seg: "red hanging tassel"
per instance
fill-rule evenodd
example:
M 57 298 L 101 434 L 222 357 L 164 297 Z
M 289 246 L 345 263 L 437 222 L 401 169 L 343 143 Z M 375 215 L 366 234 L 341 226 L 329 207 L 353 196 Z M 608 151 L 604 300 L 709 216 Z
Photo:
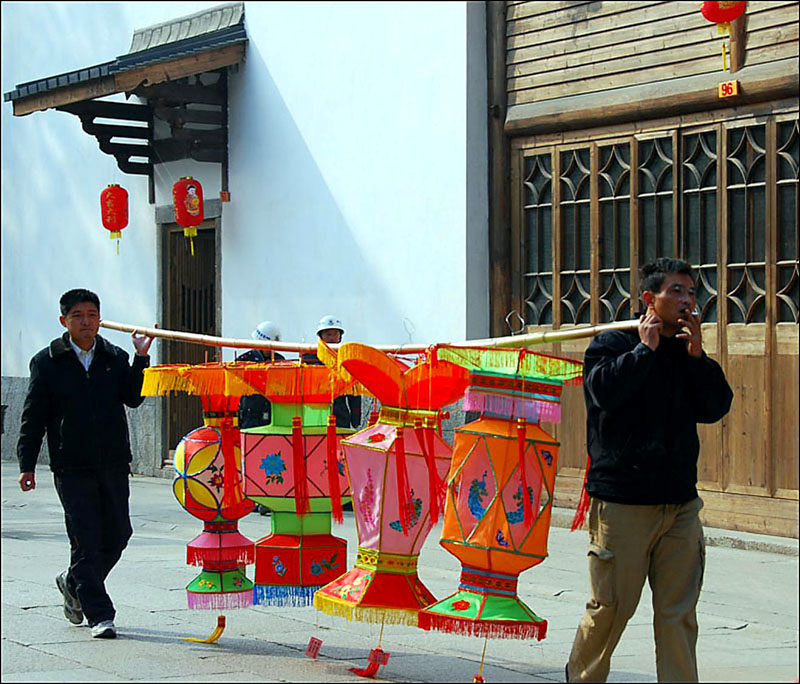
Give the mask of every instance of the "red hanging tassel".
M 331 413 L 328 417 L 327 426 L 326 445 L 329 492 L 331 500 L 332 510 L 332 518 L 338 524 L 343 524 L 343 512 L 341 498 L 341 493 L 338 470 L 338 463 L 336 445 L 336 417 Z
M 404 535 L 408 535 L 408 530 L 410 526 L 410 512 L 412 504 L 409 486 L 404 444 L 404 435 L 402 426 L 396 427 L 395 451 L 395 464 L 397 483 L 397 489 L 399 513 L 399 519 Z
M 587 453 L 587 460 L 583 483 L 576 511 L 571 526 L 570 531 L 575 531 L 583 526 L 589 506 L 589 496 L 586 488 L 586 484 L 588 476 L 588 471 L 590 463 L 590 457 Z
M 361 669 L 354 667 L 349 668 L 349 670 L 358 676 L 363 677 L 370 678 L 374 678 L 380 666 L 379 664 L 374 662 L 370 662 L 365 668 Z
M 525 418 L 517 418 L 517 433 L 518 455 L 523 502 L 524 522 L 526 526 L 531 525 L 533 517 L 531 502 L 529 497 L 527 481 L 525 469 L 524 456 L 526 445 L 526 424 L 527 422 Z
M 242 495 L 236 496 L 238 490 L 241 486 L 241 481 L 237 467 L 235 449 L 238 430 L 233 427 L 233 417 L 225 417 L 221 419 L 220 429 L 220 440 L 223 459 L 223 494 L 222 501 L 223 507 L 232 507 L 241 500 Z
M 305 456 L 304 439 L 302 433 L 301 417 L 295 415 L 292 419 L 293 474 L 294 476 L 295 499 L 296 513 L 299 515 L 305 515 L 309 510 L 309 503 L 308 486 Z
M 367 426 L 370 427 L 377 423 L 379 416 L 379 412 L 377 411 L 371 411 L 370 415 L 369 416 Z
M 431 520 L 434 524 L 438 522 L 442 505 L 442 499 L 444 492 L 444 483 L 440 480 L 436 466 L 433 450 L 426 445 L 427 439 L 427 433 L 431 430 L 422 427 L 421 421 L 416 421 L 414 429 L 418 441 L 428 470 L 428 476 L 430 507 Z

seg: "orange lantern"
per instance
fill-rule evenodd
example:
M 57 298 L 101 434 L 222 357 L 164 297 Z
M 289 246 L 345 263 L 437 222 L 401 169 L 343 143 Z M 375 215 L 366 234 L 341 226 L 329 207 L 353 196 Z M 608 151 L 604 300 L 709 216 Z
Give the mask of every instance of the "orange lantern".
M 190 176 L 179 178 L 173 186 L 173 204 L 176 223 L 184 228 L 184 236 L 190 238 L 191 255 L 194 256 L 193 237 L 197 236 L 197 226 L 204 220 L 203 193 L 201 183 Z
M 706 1 L 702 3 L 701 12 L 704 17 L 709 21 L 717 24 L 719 34 L 730 32 L 730 23 L 738 18 L 744 13 L 746 5 L 746 1 L 722 0 L 717 1 Z
M 102 223 L 105 228 L 110 231 L 110 239 L 117 239 L 117 254 L 119 254 L 119 241 L 122 231 L 128 224 L 128 193 L 124 188 L 117 184 L 109 184 L 101 193 L 100 198 Z

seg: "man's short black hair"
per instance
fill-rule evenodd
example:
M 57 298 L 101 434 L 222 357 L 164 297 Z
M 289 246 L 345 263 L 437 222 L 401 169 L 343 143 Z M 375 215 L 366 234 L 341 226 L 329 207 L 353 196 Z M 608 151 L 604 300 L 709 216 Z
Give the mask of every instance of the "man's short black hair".
M 643 265 L 640 271 L 641 276 L 640 281 L 641 292 L 648 291 L 655 293 L 660 292 L 664 280 L 667 275 L 678 273 L 687 275 L 694 280 L 694 276 L 692 266 L 686 261 L 679 259 L 667 257 L 659 257 Z
M 59 301 L 61 313 L 64 317 L 75 306 L 81 303 L 88 302 L 94 304 L 100 312 L 100 301 L 98 295 L 87 289 L 78 288 L 70 290 L 64 293 L 61 297 Z

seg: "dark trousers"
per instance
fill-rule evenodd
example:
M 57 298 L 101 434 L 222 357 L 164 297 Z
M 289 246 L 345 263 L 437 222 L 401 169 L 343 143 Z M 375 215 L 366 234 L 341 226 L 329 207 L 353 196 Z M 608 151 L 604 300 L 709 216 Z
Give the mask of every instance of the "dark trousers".
M 110 469 L 78 472 L 62 472 L 54 474 L 55 486 L 64 510 L 66 529 L 70 541 L 71 555 L 68 579 L 69 587 L 76 592 L 90 627 L 105 620 L 113 620 L 115 616 L 114 606 L 105 589 L 105 579 L 118 561 L 132 534 L 132 529 L 129 516 L 129 469 L 127 465 Z

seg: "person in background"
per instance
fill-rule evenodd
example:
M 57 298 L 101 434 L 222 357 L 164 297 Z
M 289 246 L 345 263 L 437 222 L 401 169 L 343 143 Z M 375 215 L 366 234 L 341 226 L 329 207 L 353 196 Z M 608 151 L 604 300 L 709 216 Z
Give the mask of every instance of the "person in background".
M 333 399 L 332 411 L 336 419 L 336 425 L 340 428 L 360 428 L 362 414 L 360 397 L 353 395 L 342 395 Z M 318 321 L 316 332 L 319 338 L 327 344 L 340 344 L 345 331 L 340 319 L 330 315 L 325 315 Z M 315 353 L 307 353 L 302 355 L 302 361 L 309 364 L 322 364 Z
M 265 396 L 258 394 L 242 396 L 239 403 L 238 418 L 239 428 L 244 429 L 263 426 L 271 424 L 271 403 Z M 280 341 L 280 331 L 277 325 L 271 321 L 265 320 L 258 324 L 251 333 L 251 339 L 258 341 Z M 282 355 L 273 351 L 258 349 L 252 349 L 236 357 L 236 361 L 240 361 L 264 363 L 285 360 Z M 253 511 L 266 516 L 270 510 L 262 504 L 256 504 Z
M 585 487 L 590 499 L 588 556 L 591 596 L 579 625 L 566 668 L 566 681 L 606 682 L 612 654 L 629 620 L 637 609 L 645 579 L 649 580 L 652 596 L 657 675 L 660 682 L 698 682 L 696 647 L 698 629 L 696 611 L 702 583 L 705 559 L 704 539 L 699 513 L 703 505 L 696 488 L 699 447 L 697 424 L 718 422 L 729 410 L 734 395 L 719 364 L 704 352 L 692 268 L 686 261 L 662 257 L 642 266 L 641 287 L 646 310 L 636 331 L 605 331 L 594 338 L 585 352 L 583 375 L 587 418 L 587 443 L 590 460 Z
M 135 333 L 131 337 L 136 352 L 131 366 L 128 353 L 98 335 L 100 320 L 100 300 L 96 294 L 86 289 L 73 289 L 61 295 L 59 321 L 67 331 L 36 354 L 30 362 L 30 379 L 23 409 L 17 450 L 20 472 L 19 483 L 23 493 L 36 489 L 35 469 L 45 432 L 56 490 L 64 511 L 66 528 L 70 544 L 70 566 L 55 578 L 56 585 L 63 597 L 63 611 L 69 622 L 78 625 L 87 619 L 93 638 L 116 638 L 115 608 L 106 590 L 105 580 L 120 558 L 132 534 L 129 510 L 129 479 L 132 456 L 125 407 L 136 408 L 142 404 L 143 371 L 149 364 L 149 349 L 153 338 Z
M 239 429 L 269 425 L 271 421 L 271 403 L 264 395 L 244 395 L 239 402 Z M 252 349 L 237 356 L 235 361 L 240 361 L 264 363 L 285 360 L 282 355 L 273 351 L 258 349 Z M 251 334 L 252 339 L 258 341 L 280 341 L 280 331 L 277 325 L 271 321 L 265 320 L 258 324 Z

